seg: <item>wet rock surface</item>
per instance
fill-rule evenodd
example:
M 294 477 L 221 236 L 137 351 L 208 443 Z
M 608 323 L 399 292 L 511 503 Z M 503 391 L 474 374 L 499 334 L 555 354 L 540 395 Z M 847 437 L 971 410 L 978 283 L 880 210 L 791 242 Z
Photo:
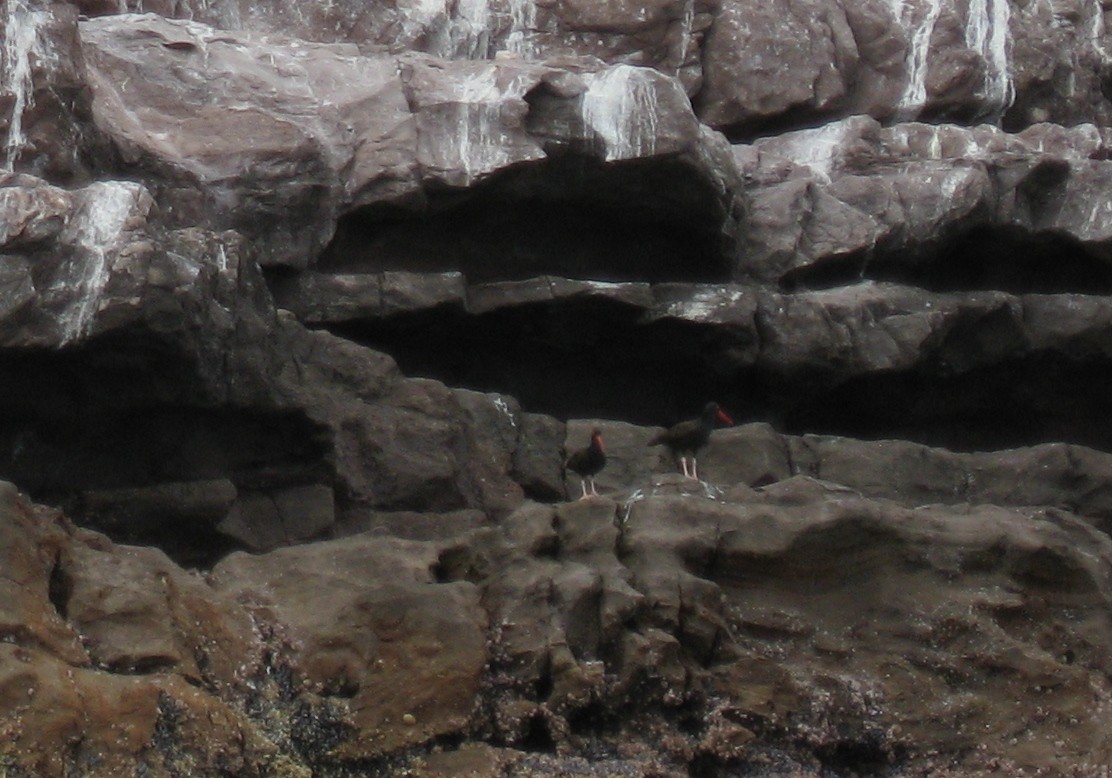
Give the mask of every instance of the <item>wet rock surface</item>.
M 854 775 L 1099 774 L 1107 766 L 1112 416 L 1108 395 L 1111 280 L 1106 15 L 1099 3 L 924 2 L 604 3 L 519 1 L 284 5 L 262 2 L 8 2 L 0 21 L 0 615 L 0 775 Z M 715 399 L 742 423 L 713 433 L 692 481 L 652 437 Z M 600 429 L 609 458 L 588 501 L 564 462 Z

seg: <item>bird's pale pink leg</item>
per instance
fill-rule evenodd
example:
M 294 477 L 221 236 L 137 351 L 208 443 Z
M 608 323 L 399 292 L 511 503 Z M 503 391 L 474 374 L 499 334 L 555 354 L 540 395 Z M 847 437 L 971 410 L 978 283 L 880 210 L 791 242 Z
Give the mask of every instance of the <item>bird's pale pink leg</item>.
M 596 488 L 595 482 L 593 477 L 590 479 L 591 483 L 591 494 L 595 496 L 600 496 Z
M 691 461 L 692 471 L 692 478 L 698 480 L 697 470 L 697 466 L 696 457 L 693 456 Z
M 687 463 L 687 459 L 685 455 L 680 457 L 681 464 L 683 471 L 684 477 L 689 477 L 689 473 Z
M 585 479 L 581 479 L 582 495 L 580 499 L 586 499 L 588 495 L 586 485 Z

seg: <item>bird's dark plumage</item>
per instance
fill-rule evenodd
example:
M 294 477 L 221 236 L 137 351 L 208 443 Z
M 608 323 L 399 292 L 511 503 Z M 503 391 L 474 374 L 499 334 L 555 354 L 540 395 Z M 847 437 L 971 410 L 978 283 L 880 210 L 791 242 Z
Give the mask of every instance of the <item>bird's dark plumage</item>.
M 604 468 L 606 460 L 603 437 L 600 430 L 594 429 L 592 433 L 589 445 L 572 453 L 567 459 L 566 467 L 580 476 L 584 499 L 587 495 L 586 483 L 589 479 L 591 486 L 591 494 L 597 495 L 594 482 L 594 476 Z
M 684 474 L 688 476 L 687 456 L 690 455 L 692 462 L 691 477 L 697 477 L 695 462 L 698 451 L 707 445 L 712 431 L 719 425 L 729 426 L 735 422 L 716 403 L 711 402 L 706 405 L 699 417 L 679 423 L 652 438 L 647 445 L 665 445 L 674 455 L 679 457 L 683 466 Z

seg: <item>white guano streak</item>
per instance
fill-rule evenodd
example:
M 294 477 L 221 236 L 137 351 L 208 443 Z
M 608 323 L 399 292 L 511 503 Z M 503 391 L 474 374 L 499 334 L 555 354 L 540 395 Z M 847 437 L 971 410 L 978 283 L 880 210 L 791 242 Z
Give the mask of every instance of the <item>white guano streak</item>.
M 436 36 L 444 34 L 448 21 L 447 0 L 399 0 L 396 4 L 401 30 L 400 41 L 405 42 L 415 40 L 424 35 Z M 433 54 L 443 54 L 442 47 L 435 44 Z
M 70 262 L 70 271 L 59 281 L 74 295 L 74 301 L 67 309 L 61 323 L 63 345 L 83 336 L 88 332 L 110 275 L 109 259 L 119 247 L 120 238 L 133 211 L 141 188 L 138 184 L 119 182 L 101 182 L 87 187 L 82 205 L 71 218 L 65 240 L 72 245 L 75 253 Z
M 510 26 L 505 45 L 507 50 L 520 55 L 524 58 L 530 58 L 536 56 L 537 50 L 533 37 L 537 24 L 537 7 L 534 0 L 508 0 L 510 15 Z
M 686 63 L 691 48 L 694 19 L 694 4 L 695 0 L 686 0 L 685 2 L 683 15 L 680 22 L 680 35 L 681 41 L 678 59 L 675 70 L 675 75 L 679 73 Z
M 449 37 L 451 48 L 450 56 L 471 59 L 484 59 L 489 58 L 491 17 L 488 0 L 459 0 L 455 6 L 449 29 Z
M 604 143 L 604 161 L 650 156 L 655 153 L 658 111 L 655 74 L 644 69 L 626 65 L 619 65 L 592 76 L 588 90 L 582 97 L 582 114 L 585 125 Z
M 970 0 L 965 31 L 966 46 L 982 57 L 985 64 L 985 77 L 984 90 L 981 96 L 983 103 L 981 114 L 997 118 L 1011 106 L 1015 95 L 1010 70 L 1008 53 L 1010 14 L 1008 0 Z
M 910 32 L 905 60 L 905 70 L 907 74 L 907 84 L 897 104 L 897 119 L 913 121 L 921 111 L 927 100 L 926 81 L 928 71 L 930 45 L 934 30 L 942 8 L 942 0 L 925 0 L 926 10 L 916 14 L 925 3 L 914 0 L 889 0 L 895 20 L 906 30 Z
M 501 102 L 512 96 L 513 85 L 503 93 L 497 86 L 497 67 L 489 65 L 466 78 L 458 85 L 454 131 L 455 143 L 446 162 L 448 168 L 462 169 L 466 174 L 468 181 L 497 169 L 513 161 L 513 153 L 507 142 L 505 130 L 501 122 Z
M 4 168 L 11 171 L 26 143 L 23 127 L 23 115 L 33 104 L 33 89 L 32 56 L 43 59 L 44 51 L 39 30 L 52 18 L 49 11 L 30 9 L 25 0 L 7 0 L 7 12 L 5 16 L 5 33 L 2 80 L 3 90 L 13 95 L 13 106 L 8 125 L 8 135 L 5 143 Z
M 1093 48 L 1103 63 L 1107 63 L 1111 58 L 1103 43 L 1105 32 L 1104 14 L 1102 0 L 1092 0 L 1091 5 L 1090 38 Z
M 848 119 L 831 123 L 813 130 L 803 130 L 786 134 L 776 141 L 776 152 L 800 166 L 809 168 L 821 181 L 830 182 L 831 173 L 840 156 L 850 130 L 852 119 Z

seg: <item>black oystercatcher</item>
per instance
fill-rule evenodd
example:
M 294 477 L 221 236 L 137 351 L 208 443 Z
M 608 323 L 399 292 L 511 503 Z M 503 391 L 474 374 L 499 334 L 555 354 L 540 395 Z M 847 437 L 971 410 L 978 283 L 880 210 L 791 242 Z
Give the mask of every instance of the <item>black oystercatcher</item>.
M 680 459 L 685 476 L 697 479 L 696 454 L 708 443 L 711 432 L 717 425 L 730 426 L 735 422 L 714 402 L 710 402 L 704 408 L 702 413 L 698 418 L 681 422 L 651 439 L 647 445 L 663 444 L 676 456 Z M 689 474 L 687 463 L 687 454 L 691 459 L 691 469 Z
M 599 495 L 595 487 L 594 476 L 603 469 L 606 463 L 606 458 L 602 433 L 597 428 L 592 431 L 589 446 L 574 452 L 567 458 L 566 467 L 579 475 L 581 479 L 582 495 L 581 500 L 588 497 L 586 482 L 590 481 L 592 495 Z

